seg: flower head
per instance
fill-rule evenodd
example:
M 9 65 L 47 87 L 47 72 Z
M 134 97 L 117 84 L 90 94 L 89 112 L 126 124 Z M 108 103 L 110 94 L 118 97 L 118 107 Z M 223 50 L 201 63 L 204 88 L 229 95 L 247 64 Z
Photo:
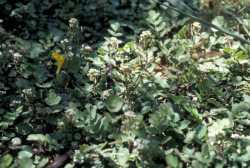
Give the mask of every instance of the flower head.
M 57 69 L 56 74 L 59 74 L 61 70 L 63 65 L 64 65 L 65 59 L 65 57 L 61 54 L 58 52 L 52 52 L 52 58 L 56 61 Z

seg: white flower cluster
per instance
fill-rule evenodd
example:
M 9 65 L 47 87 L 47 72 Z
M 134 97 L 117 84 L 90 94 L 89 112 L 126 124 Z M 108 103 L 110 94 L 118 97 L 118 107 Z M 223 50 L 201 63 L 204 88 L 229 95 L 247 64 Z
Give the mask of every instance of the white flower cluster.
M 16 52 L 14 54 L 13 52 L 13 57 L 14 63 L 19 63 L 21 59 L 23 56 L 24 55 L 19 54 L 21 53 Z
M 97 77 L 99 76 L 100 72 L 98 70 L 94 69 L 90 69 L 88 72 L 87 76 L 89 77 L 90 81 L 97 82 Z
M 19 63 L 21 59 L 24 56 L 18 52 L 17 52 L 12 48 L 14 48 L 11 44 L 5 43 L 7 44 L 1 44 L 0 47 L 0 57 L 2 58 L 4 56 L 9 56 L 7 57 L 13 59 L 13 61 L 15 64 Z M 10 67 L 11 65 L 9 64 L 8 66 Z
M 112 37 L 108 39 L 107 42 L 107 46 L 111 49 L 115 49 L 115 50 L 119 48 L 119 45 L 123 42 L 115 37 Z
M 147 49 L 147 48 L 151 47 L 151 46 L 153 42 L 153 36 L 151 32 L 149 31 L 143 31 L 140 35 L 139 40 L 139 44 L 143 49 Z
M 31 88 L 26 88 L 28 89 L 24 89 L 23 88 L 22 93 L 27 96 L 32 96 L 33 94 L 33 92 Z
M 9 105 L 11 107 L 15 107 L 21 104 L 21 101 L 19 100 L 12 100 Z
M 69 27 L 72 29 L 76 28 L 80 25 L 78 25 L 78 20 L 75 18 L 71 18 L 69 21 Z
M 65 44 L 69 43 L 69 40 L 66 38 L 60 41 L 61 44 Z

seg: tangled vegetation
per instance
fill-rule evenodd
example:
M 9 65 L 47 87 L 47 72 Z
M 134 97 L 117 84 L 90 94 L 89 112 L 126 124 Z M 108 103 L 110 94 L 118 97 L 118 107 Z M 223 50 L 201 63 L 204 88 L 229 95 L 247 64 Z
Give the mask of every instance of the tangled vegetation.
M 235 168 L 250 167 L 250 138 L 249 134 L 250 118 L 250 41 L 250 8 L 248 0 L 229 0 L 225 1 L 213 0 L 165 0 L 164 2 L 155 0 L 64 0 L 60 1 L 42 0 L 19 1 L 11 0 L 0 0 L 0 160 L 0 168 L 68 168 L 81 167 L 104 168 L 180 168 L 188 167 L 199 168 L 214 167 L 218 168 L 229 167 Z

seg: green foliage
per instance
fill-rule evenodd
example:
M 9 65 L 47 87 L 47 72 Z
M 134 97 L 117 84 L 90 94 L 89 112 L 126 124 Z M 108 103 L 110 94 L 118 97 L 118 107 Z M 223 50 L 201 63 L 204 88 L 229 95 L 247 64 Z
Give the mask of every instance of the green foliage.
M 106 105 L 107 109 L 111 112 L 119 112 L 123 104 L 121 98 L 117 96 L 110 96 L 106 101 Z
M 0 4 L 3 21 L 0 26 L 6 30 L 0 38 L 0 154 L 0 167 L 36 167 L 40 168 L 57 166 L 66 168 L 75 167 L 123 167 L 171 167 L 175 168 L 190 167 L 248 167 L 250 152 L 249 140 L 250 110 L 250 91 L 249 78 L 250 74 L 249 47 L 212 29 L 211 31 L 197 22 L 193 22 L 168 8 L 162 8 L 154 1 L 127 0 L 73 1 L 28 1 L 20 2 L 2 0 Z M 241 11 L 238 17 L 242 19 L 240 27 L 236 26 L 239 20 L 228 20 L 226 15 L 217 16 L 211 19 L 213 23 L 229 31 L 237 31 L 247 38 L 249 15 L 241 3 L 237 6 L 229 5 L 227 9 Z M 60 73 L 56 72 L 56 63 L 52 56 L 55 52 L 60 53 L 64 60 Z M 195 10 L 198 1 L 184 1 L 178 1 L 180 9 L 188 5 L 190 10 Z
M 9 154 L 5 154 L 7 155 L 2 156 L 0 162 L 0 167 L 5 167 L 3 168 L 7 167 L 6 168 L 10 167 L 13 160 L 13 157 Z
M 45 98 L 45 101 L 47 105 L 52 106 L 59 104 L 61 100 L 61 97 L 56 95 L 57 94 L 53 92 L 55 91 L 50 90 L 47 98 Z

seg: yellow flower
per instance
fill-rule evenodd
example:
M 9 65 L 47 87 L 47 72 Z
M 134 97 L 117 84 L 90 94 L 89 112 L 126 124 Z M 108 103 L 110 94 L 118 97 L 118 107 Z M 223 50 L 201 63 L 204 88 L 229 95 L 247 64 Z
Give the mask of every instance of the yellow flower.
M 57 65 L 56 63 L 57 69 L 56 74 L 59 74 L 61 70 L 63 65 L 64 65 L 65 59 L 65 57 L 61 54 L 57 52 L 52 52 L 52 58 L 56 61 Z

